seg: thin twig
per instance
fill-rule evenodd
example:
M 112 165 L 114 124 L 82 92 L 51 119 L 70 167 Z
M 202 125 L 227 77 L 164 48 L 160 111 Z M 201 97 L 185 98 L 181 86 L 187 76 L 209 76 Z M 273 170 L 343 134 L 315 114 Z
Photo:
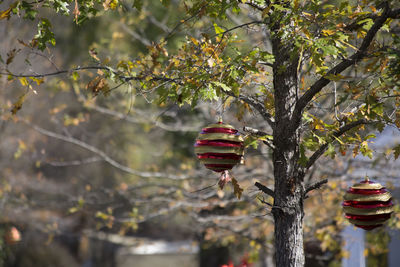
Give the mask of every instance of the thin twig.
M 236 26 L 226 30 L 224 32 L 216 34 L 210 37 L 213 37 L 211 38 L 221 35 L 222 37 L 224 36 L 228 33 L 237 29 L 248 26 L 254 24 L 261 24 L 264 22 L 260 21 L 253 21 L 239 25 Z
M 99 149 L 82 141 L 75 138 L 55 133 L 42 128 L 29 122 L 24 120 L 23 122 L 38 132 L 46 136 L 50 137 L 70 143 L 78 146 L 95 154 L 101 158 L 106 162 L 112 166 L 124 172 L 144 178 L 161 178 L 174 180 L 178 180 L 191 179 L 196 177 L 191 176 L 167 174 L 168 173 L 152 172 L 140 171 L 133 169 L 118 162 L 107 155 L 106 153 Z
M 262 200 L 260 197 L 257 197 L 257 198 L 260 202 L 269 206 L 272 208 L 274 206 L 272 204 L 266 201 L 265 200 L 263 196 Z
M 244 102 L 248 104 L 252 107 L 256 109 L 267 122 L 273 130 L 275 127 L 275 123 L 274 123 L 272 115 L 268 112 L 263 103 L 262 103 L 256 99 L 250 96 L 242 95 L 236 96 L 233 92 L 227 91 L 226 94 L 233 97 L 243 101 Z
M 270 134 L 264 132 L 257 129 L 256 129 L 249 127 L 245 126 L 244 128 L 243 126 L 243 131 L 244 131 L 251 134 L 249 135 L 253 135 L 259 137 L 263 137 Z M 274 148 L 273 144 L 270 140 L 266 139 L 267 140 L 263 140 L 263 143 L 272 149 Z
M 334 142 L 336 139 L 348 131 L 358 126 L 368 124 L 376 123 L 378 121 L 371 121 L 364 119 L 360 119 L 362 120 L 355 121 L 347 124 L 339 128 L 339 130 L 333 133 L 331 141 L 328 141 L 317 149 L 309 159 L 305 167 L 307 171 L 316 161 L 320 156 L 322 156 L 328 147 L 330 143 Z

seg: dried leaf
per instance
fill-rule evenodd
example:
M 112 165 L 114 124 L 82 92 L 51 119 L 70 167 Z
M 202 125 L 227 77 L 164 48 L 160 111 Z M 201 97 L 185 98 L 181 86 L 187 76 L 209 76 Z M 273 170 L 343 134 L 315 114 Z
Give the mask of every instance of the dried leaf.
M 18 50 L 14 48 L 15 49 L 10 50 L 7 54 L 7 58 L 6 63 L 7 65 L 11 64 L 13 60 L 16 55 L 20 50 Z
M 78 22 L 79 16 L 81 13 L 80 13 L 78 4 L 77 0 L 75 0 L 74 12 L 73 10 L 73 12 L 75 21 Z
M 89 90 L 95 95 L 97 95 L 101 92 L 102 92 L 106 93 L 109 88 L 108 83 L 107 85 L 107 80 L 104 78 L 97 76 L 91 81 L 90 81 L 86 87 Z
M 26 97 L 27 93 L 23 93 L 23 94 L 19 96 L 18 100 L 14 103 L 13 104 L 11 111 L 12 115 L 14 115 L 21 109 Z
M 240 199 L 242 194 L 243 190 L 240 186 L 236 179 L 232 177 L 231 179 L 233 187 L 234 187 L 234 195 L 239 199 Z
M 97 52 L 95 48 L 93 48 L 89 50 L 89 55 L 94 59 L 97 61 L 101 61 L 100 60 L 97 56 L 98 53 Z

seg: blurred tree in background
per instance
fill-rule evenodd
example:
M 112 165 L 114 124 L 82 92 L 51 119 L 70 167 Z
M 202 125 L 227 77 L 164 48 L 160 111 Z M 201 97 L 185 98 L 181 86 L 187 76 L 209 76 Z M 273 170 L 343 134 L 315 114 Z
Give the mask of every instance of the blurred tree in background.
M 397 1 L 156 1 L 89 1 L 45 0 L 41 1 L 3 1 L 0 6 L 1 54 L 1 139 L 0 144 L 1 212 L 5 230 L 9 224 L 46 233 L 50 243 L 53 238 L 68 240 L 73 248 L 80 250 L 87 237 L 103 232 L 171 239 L 193 238 L 206 244 L 233 245 L 251 252 L 250 258 L 268 261 L 276 251 L 277 266 L 300 266 L 304 264 L 303 235 L 307 258 L 311 261 L 324 254 L 322 265 L 346 254 L 341 248 L 339 230 L 345 226 L 340 210 L 341 190 L 348 185 L 344 180 L 357 162 L 351 160 L 359 154 L 373 159 L 370 140 L 387 125 L 399 126 L 399 21 L 400 11 Z M 216 121 L 222 112 L 225 121 L 236 125 L 246 136 L 246 164 L 235 169 L 234 174 L 244 192 L 238 200 L 231 189 L 219 190 L 216 185 L 216 176 L 205 170 L 195 159 L 192 146 L 202 125 Z M 399 146 L 394 145 L 374 162 L 378 167 L 399 156 Z M 323 185 L 328 177 L 332 179 L 323 194 L 311 191 Z M 398 217 L 394 217 L 390 225 L 398 228 Z

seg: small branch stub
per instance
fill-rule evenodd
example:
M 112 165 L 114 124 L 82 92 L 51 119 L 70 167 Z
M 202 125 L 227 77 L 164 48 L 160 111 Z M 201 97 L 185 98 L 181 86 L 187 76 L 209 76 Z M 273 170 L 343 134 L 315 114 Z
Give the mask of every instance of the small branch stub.
M 312 184 L 307 187 L 304 193 L 305 198 L 307 198 L 307 195 L 310 191 L 321 188 L 322 186 L 328 182 L 328 179 L 323 179 L 323 180 L 316 182 Z
M 255 182 L 255 186 L 261 191 L 270 196 L 273 198 L 275 197 L 275 192 L 273 190 L 258 182 Z

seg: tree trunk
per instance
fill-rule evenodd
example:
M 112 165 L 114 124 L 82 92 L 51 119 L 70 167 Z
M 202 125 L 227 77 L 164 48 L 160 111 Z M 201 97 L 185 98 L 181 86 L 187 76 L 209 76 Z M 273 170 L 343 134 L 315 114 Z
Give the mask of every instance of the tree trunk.
M 279 37 L 272 37 L 272 45 L 275 61 L 273 66 L 274 76 L 275 123 L 273 136 L 274 148 L 273 156 L 274 168 L 275 192 L 274 204 L 272 209 L 275 225 L 275 254 L 276 266 L 282 267 L 293 266 L 304 266 L 303 229 L 303 219 L 304 215 L 303 204 L 304 185 L 302 169 L 298 162 L 299 158 L 300 133 L 299 129 L 290 130 L 290 122 L 296 102 L 298 99 L 298 78 L 297 74 L 298 62 L 298 56 L 294 50 L 293 44 L 283 43 Z

